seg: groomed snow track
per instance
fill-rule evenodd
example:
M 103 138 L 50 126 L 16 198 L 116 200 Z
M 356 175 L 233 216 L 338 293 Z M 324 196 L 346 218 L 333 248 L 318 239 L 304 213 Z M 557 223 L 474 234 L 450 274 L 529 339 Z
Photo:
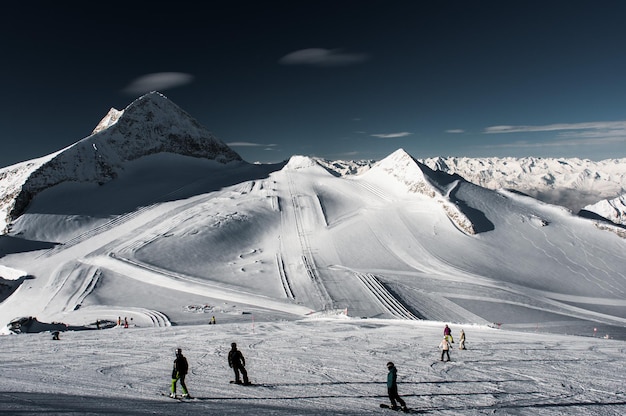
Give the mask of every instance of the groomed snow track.
M 411 312 L 396 298 L 389 292 L 376 276 L 369 273 L 356 273 L 356 275 L 374 297 L 383 307 L 387 311 L 392 315 L 399 319 L 412 320 L 418 320 L 420 319 Z

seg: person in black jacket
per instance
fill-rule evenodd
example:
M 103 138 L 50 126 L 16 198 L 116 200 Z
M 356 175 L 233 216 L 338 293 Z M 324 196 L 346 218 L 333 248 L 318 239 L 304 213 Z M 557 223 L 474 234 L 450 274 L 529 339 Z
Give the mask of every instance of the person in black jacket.
M 238 350 L 235 341 L 231 345 L 231 349 L 228 355 L 228 362 L 230 367 L 234 370 L 235 376 L 235 384 L 241 384 L 240 373 L 243 378 L 243 384 L 246 385 L 250 384 L 245 366 L 245 359 L 242 353 Z
M 179 347 L 176 351 L 176 358 L 174 361 L 172 376 L 171 392 L 170 397 L 176 397 L 176 384 L 179 380 L 182 390 L 183 394 L 183 398 L 190 398 L 185 382 L 185 377 L 188 372 L 188 364 L 187 359 L 183 356 L 182 351 Z
M 397 370 L 393 362 L 388 362 L 387 365 L 388 371 L 387 380 L 387 384 L 388 396 L 390 400 L 392 409 L 396 410 L 400 409 L 406 412 L 408 410 L 404 401 L 398 394 L 397 379 Z M 400 404 L 400 408 L 397 406 L 396 402 Z

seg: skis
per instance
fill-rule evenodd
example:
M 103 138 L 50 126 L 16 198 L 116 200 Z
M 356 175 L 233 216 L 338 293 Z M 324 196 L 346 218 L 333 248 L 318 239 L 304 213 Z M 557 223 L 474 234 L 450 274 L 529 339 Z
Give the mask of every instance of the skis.
M 404 410 L 402 407 L 398 406 L 393 407 L 390 405 L 385 403 L 381 403 L 380 406 L 382 408 L 398 411 L 401 411 L 406 413 L 410 413 L 413 411 L 410 409 L 405 407 Z
M 161 395 L 176 400 L 180 402 L 184 401 L 193 400 L 193 398 L 189 396 L 187 397 L 183 397 L 185 396 L 177 394 L 173 397 L 169 394 L 171 393 L 161 393 Z
M 231 379 L 230 384 L 235 384 L 247 386 L 253 385 L 253 383 L 249 382 L 245 383 L 241 382 L 238 382 L 234 380 L 232 380 Z

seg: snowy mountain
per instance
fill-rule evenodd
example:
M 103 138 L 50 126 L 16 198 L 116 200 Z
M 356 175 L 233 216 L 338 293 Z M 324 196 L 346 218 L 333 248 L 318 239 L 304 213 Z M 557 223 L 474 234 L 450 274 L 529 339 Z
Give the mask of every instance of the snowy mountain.
M 584 207 L 606 199 L 611 199 L 626 192 L 626 159 L 613 159 L 601 161 L 582 160 L 573 158 L 565 159 L 541 158 L 477 158 L 440 157 L 421 160 L 432 169 L 458 175 L 471 182 L 490 189 L 512 189 L 529 195 L 544 202 L 565 207 L 576 213 Z
M 626 225 L 626 193 L 616 198 L 600 201 L 594 204 L 586 206 L 583 210 L 594 213 L 616 224 Z
M 484 170 L 465 159 L 436 166 L 399 149 L 378 162 L 333 162 L 297 155 L 278 165 L 248 164 L 160 94 L 142 96 L 122 112 L 112 109 L 89 137 L 52 155 L 0 170 L 4 210 L 11 219 L 9 232 L 0 238 L 0 332 L 19 336 L 0 336 L 1 369 L 12 377 L 0 378 L 0 412 L 10 414 L 71 413 L 92 414 L 165 414 L 356 415 L 380 414 L 379 402 L 386 402 L 385 363 L 393 360 L 399 368 L 400 393 L 415 411 L 448 414 L 537 414 L 620 414 L 626 402 L 619 371 L 623 366 L 626 335 L 626 237 L 624 228 L 550 204 L 486 180 L 513 164 L 521 182 L 550 184 L 543 174 L 554 161 L 541 161 L 542 167 L 529 169 L 525 160 L 492 160 Z M 170 387 L 173 350 L 181 346 L 192 366 L 186 382 L 194 399 L 184 404 L 164 396 Z M 243 350 L 254 387 L 235 386 L 225 357 L 233 340 Z M 468 350 L 452 350 L 452 362 L 439 362 L 443 323 L 468 334 Z M 610 175 L 583 174 L 589 181 L 554 178 L 554 184 L 595 184 L 601 189 L 620 186 L 618 169 Z M 588 171 L 609 172 L 613 162 L 607 161 Z M 454 169 L 476 172 L 472 181 Z M 481 176 L 497 190 L 475 183 Z M 51 340 L 50 331 L 61 331 L 60 340 Z
M 6 230 L 6 226 L 23 213 L 36 195 L 44 190 L 63 183 L 92 183 L 103 184 L 119 176 L 129 162 L 149 155 L 161 153 L 171 153 L 213 160 L 223 163 L 242 160 L 238 155 L 185 112 L 161 94 L 154 92 L 143 96 L 133 102 L 122 111 L 112 109 L 97 126 L 92 135 L 68 147 L 48 156 L 0 169 L 0 230 Z
M 613 205 L 611 201 L 626 191 L 626 159 L 615 159 L 596 161 L 576 159 L 526 158 L 482 158 L 436 157 L 438 158 L 415 159 L 434 171 L 457 175 L 470 182 L 489 189 L 509 189 L 524 193 L 544 202 L 565 207 L 575 213 L 583 210 L 603 216 L 603 212 L 610 216 L 605 218 L 612 221 L 616 218 L 620 221 L 614 210 L 619 210 L 619 204 L 607 211 L 607 207 Z M 318 163 L 340 176 L 364 173 L 377 162 L 372 160 L 358 161 L 332 161 L 319 158 L 314 158 Z M 596 203 L 599 211 L 595 212 Z

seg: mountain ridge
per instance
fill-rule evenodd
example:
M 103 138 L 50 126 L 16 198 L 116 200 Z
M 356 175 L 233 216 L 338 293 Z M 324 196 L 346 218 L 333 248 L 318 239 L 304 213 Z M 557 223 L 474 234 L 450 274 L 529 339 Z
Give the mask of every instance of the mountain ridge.
M 124 168 L 125 163 L 152 154 L 167 152 L 199 158 L 203 158 L 225 163 L 242 160 L 239 155 L 214 136 L 189 115 L 160 93 L 152 92 L 138 98 L 121 111 L 111 109 L 89 136 L 61 150 L 47 156 L 18 164 L 0 170 L 0 215 L 0 230 L 5 230 L 10 222 L 20 216 L 26 209 L 28 205 L 39 192 L 64 182 L 95 182 L 101 185 L 117 177 Z
M 240 156 L 213 135 L 182 109 L 158 92 L 152 92 L 136 99 L 123 110 L 111 109 L 96 126 L 91 135 L 55 153 L 0 169 L 0 232 L 8 233 L 10 224 L 22 214 L 36 195 L 46 189 L 64 182 L 93 182 L 101 185 L 116 177 L 127 162 L 156 153 L 166 152 L 214 160 L 223 163 L 242 160 Z M 626 213 L 622 205 L 610 202 L 626 193 L 626 159 L 612 159 L 596 162 L 582 159 L 524 158 L 477 158 L 455 157 L 417 158 L 409 157 L 435 172 L 456 175 L 464 180 L 489 189 L 511 189 L 525 193 L 541 201 L 566 207 L 575 213 L 583 210 L 597 214 L 619 225 L 626 225 Z M 363 174 L 380 162 L 372 160 L 334 161 L 310 157 L 333 174 L 340 176 Z M 424 182 L 415 182 L 414 186 L 422 186 Z

